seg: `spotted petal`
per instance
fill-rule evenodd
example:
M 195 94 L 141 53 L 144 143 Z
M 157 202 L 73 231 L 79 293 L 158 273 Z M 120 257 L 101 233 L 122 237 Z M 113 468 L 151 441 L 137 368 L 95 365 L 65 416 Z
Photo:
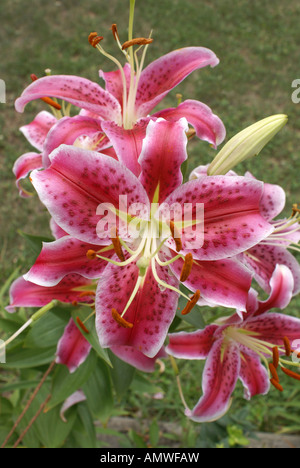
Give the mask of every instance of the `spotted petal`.
M 84 362 L 88 355 L 91 349 L 91 345 L 89 343 L 82 334 L 71 318 L 68 324 L 65 329 L 63 334 L 60 340 L 59 339 L 56 355 L 56 363 L 66 365 L 71 373 L 72 373 Z
M 62 302 L 71 303 L 74 301 L 84 301 L 89 299 L 86 297 L 81 299 L 80 292 L 76 291 L 76 288 L 90 284 L 90 281 L 76 274 L 72 274 L 67 276 L 55 286 L 51 287 L 45 287 L 37 285 L 34 283 L 27 281 L 22 277 L 19 278 L 12 283 L 10 290 L 10 305 L 5 308 L 9 312 L 15 312 L 15 307 L 41 307 L 49 303 L 54 299 Z
M 17 112 L 23 112 L 25 105 L 30 101 L 44 97 L 55 97 L 66 101 L 80 108 L 82 108 L 94 113 L 107 120 L 112 120 L 120 123 L 121 115 L 121 108 L 119 103 L 115 97 L 108 92 L 104 90 L 96 83 L 84 78 L 70 75 L 54 75 L 41 78 L 35 81 L 27 87 L 16 101 L 15 105 Z
M 29 173 L 35 169 L 39 169 L 43 168 L 42 160 L 42 156 L 40 154 L 33 152 L 29 152 L 31 153 L 26 153 L 19 157 L 15 163 L 13 167 L 13 172 L 16 178 L 16 184 L 19 190 L 20 196 L 27 198 L 33 194 L 30 193 L 22 187 L 20 181 L 28 176 Z
M 264 183 L 243 177 L 212 176 L 210 177 L 203 177 L 188 182 L 175 190 L 164 202 L 169 206 L 178 203 L 185 217 L 185 207 L 190 206 L 189 210 L 193 215 L 191 219 L 198 222 L 199 230 L 192 227 L 185 227 L 181 234 L 184 251 L 190 250 L 197 260 L 216 260 L 235 255 L 251 247 L 266 237 L 273 231 L 273 227 L 261 216 L 259 206 Z M 203 208 L 204 224 L 194 214 L 198 205 Z M 202 232 L 204 240 L 202 247 L 196 239 L 199 234 L 201 238 Z M 170 240 L 169 245 L 174 248 L 174 242 Z
M 20 130 L 31 144 L 40 151 L 42 151 L 44 142 L 50 129 L 57 123 L 57 119 L 50 113 L 46 111 L 41 111 L 37 115 L 31 123 L 21 127 Z
M 138 201 L 149 209 L 149 202 L 146 192 L 136 177 L 125 167 L 111 157 L 91 151 L 85 150 L 71 146 L 62 145 L 51 154 L 51 166 L 46 170 L 39 172 L 34 171 L 31 176 L 32 182 L 36 189 L 41 200 L 47 207 L 51 215 L 60 227 L 71 235 L 84 242 L 99 245 L 106 245 L 110 243 L 109 231 L 100 231 L 99 223 L 107 214 L 107 205 L 117 209 L 122 208 L 119 196 L 123 195 L 127 197 L 128 207 Z M 112 225 L 117 217 L 112 216 Z
M 105 82 L 105 89 L 112 95 L 117 99 L 123 109 L 123 89 L 124 89 L 122 77 L 120 70 L 119 69 L 111 72 L 105 72 L 101 70 L 99 71 L 99 75 Z M 130 85 L 130 66 L 127 62 L 123 68 L 126 85 L 127 93 L 128 96 L 128 92 Z
M 44 242 L 43 247 L 40 254 L 32 267 L 26 275 L 24 275 L 24 279 L 46 287 L 54 286 L 60 282 L 65 275 L 72 273 L 76 273 L 90 279 L 95 279 L 100 277 L 106 266 L 107 262 L 98 258 L 92 259 L 88 259 L 86 253 L 90 250 L 98 250 L 99 246 L 88 244 L 70 236 L 65 236 L 53 242 Z M 109 258 L 115 253 L 113 249 L 105 252 L 105 256 Z
M 159 119 L 155 121 L 150 121 L 147 130 L 139 160 L 142 171 L 139 179 L 145 188 L 151 201 L 152 201 L 157 190 L 159 188 L 158 202 L 162 203 L 182 182 L 181 164 L 187 159 L 186 146 L 187 142 L 187 138 L 185 133 L 188 129 L 186 120 L 183 118 L 176 122 L 169 122 L 163 119 Z
M 242 382 L 244 387 L 244 397 L 248 400 L 254 396 L 260 394 L 264 395 L 268 393 L 270 386 L 270 382 L 267 370 L 261 363 L 260 358 L 254 353 L 250 353 L 248 349 L 245 348 L 241 350 L 241 358 L 240 360 L 241 364 L 239 378 Z
M 210 351 L 214 341 L 214 334 L 218 327 L 217 325 L 209 325 L 203 330 L 198 330 L 195 332 L 190 333 L 184 332 L 173 333 L 168 335 L 169 343 L 166 347 L 166 352 L 171 355 L 177 358 L 184 359 L 205 359 L 208 355 Z
M 229 408 L 231 401 L 231 395 L 234 389 L 239 376 L 240 366 L 240 357 L 238 348 L 233 342 L 224 343 L 222 338 L 215 342 L 208 356 L 203 373 L 202 382 L 203 395 L 192 410 L 186 410 L 186 415 L 193 420 L 197 422 L 205 422 L 215 420 L 223 416 Z
M 200 47 L 187 47 L 175 50 L 161 57 L 148 65 L 142 72 L 138 85 L 136 100 L 136 110 L 137 118 L 145 116 L 165 97 L 168 92 L 176 86 L 191 73 L 198 69 L 209 65 L 213 67 L 217 65 L 219 61 L 215 54 L 211 50 Z
M 226 133 L 225 128 L 222 122 L 211 110 L 208 106 L 199 101 L 193 100 L 186 100 L 174 108 L 168 108 L 153 114 L 152 118 L 161 117 L 169 121 L 176 121 L 183 117 L 187 119 L 188 123 L 194 127 L 197 137 L 202 140 L 207 141 L 216 147 L 224 140 Z
M 163 358 L 167 356 L 163 348 L 157 353 L 154 357 L 150 358 L 146 356 L 141 352 L 134 348 L 129 346 L 113 346 L 109 349 L 123 361 L 144 372 L 154 372 L 157 359 Z
M 135 287 L 139 272 L 138 267 L 132 263 L 124 267 L 109 265 L 105 271 L 105 275 L 99 280 L 96 295 L 96 326 L 101 346 L 105 348 L 115 346 L 132 346 L 150 358 L 154 357 L 161 349 L 169 327 L 175 315 L 178 297 L 177 293 L 168 289 L 161 291 L 153 275 L 151 268 L 147 271 L 144 282 L 124 316 L 127 322 L 133 323 L 133 328 L 125 328 L 114 321 L 111 314 L 113 307 L 121 315 Z M 172 286 L 178 286 L 178 282 L 174 277 L 170 276 L 166 267 L 157 267 L 159 278 Z

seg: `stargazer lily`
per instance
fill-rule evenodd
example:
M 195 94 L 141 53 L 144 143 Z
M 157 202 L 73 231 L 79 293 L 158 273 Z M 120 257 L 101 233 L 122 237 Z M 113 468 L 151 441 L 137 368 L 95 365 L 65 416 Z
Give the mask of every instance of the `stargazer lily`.
M 34 171 L 31 176 L 32 182 L 41 200 L 45 204 L 58 226 L 75 239 L 74 261 L 79 268 L 82 261 L 81 274 L 88 276 L 86 269 L 86 258 L 79 254 L 80 246 L 95 245 L 94 249 L 87 248 L 86 256 L 93 262 L 99 261 L 99 271 L 105 261 L 107 265 L 100 277 L 96 295 L 96 323 L 101 347 L 132 346 L 150 358 L 154 357 L 162 347 L 169 326 L 174 318 L 179 294 L 189 301 L 184 312 L 188 312 L 198 300 L 201 292 L 203 298 L 226 307 L 235 307 L 244 311 L 252 276 L 237 260 L 229 258 L 251 247 L 270 234 L 273 228 L 260 214 L 259 206 L 263 188 L 262 182 L 242 177 L 207 177 L 182 185 L 181 165 L 186 158 L 187 124 L 185 118 L 173 123 L 159 118 L 149 123 L 139 159 L 141 172 L 139 179 L 126 167 L 108 156 L 74 147 L 62 145 L 50 155 L 51 166 L 43 171 Z M 53 243 L 53 247 L 45 246 L 41 254 L 44 260 L 35 264 L 26 278 L 38 284 L 53 286 L 66 271 L 64 263 L 71 264 L 72 248 L 67 236 Z M 178 223 L 173 211 L 169 220 L 164 223 L 162 215 L 166 207 L 176 206 L 182 208 L 187 203 L 193 213 L 196 203 L 204 205 L 204 245 L 189 246 L 194 233 L 193 224 Z M 115 215 L 114 230 L 104 228 L 106 220 L 105 209 Z M 178 289 L 180 280 L 195 294 L 190 298 Z M 134 222 L 139 226 L 139 234 L 137 238 L 132 237 L 128 229 Z M 127 197 L 128 212 L 124 211 L 119 196 Z M 143 207 L 136 212 L 130 211 L 138 205 Z M 116 252 L 113 256 L 107 255 L 112 249 Z M 118 221 L 120 228 L 118 233 L 115 228 Z
M 278 313 L 267 313 L 274 307 L 283 309 L 289 304 L 294 286 L 292 274 L 285 265 L 277 265 L 270 282 L 270 297 L 265 301 L 257 300 L 257 293 L 252 288 L 249 294 L 246 313 L 241 317 L 238 313 L 215 324 L 208 325 L 205 329 L 189 333 L 185 332 L 174 333 L 169 335 L 169 343 L 166 349 L 167 353 L 177 358 L 206 360 L 202 380 L 203 395 L 192 410 L 186 408 L 186 415 L 196 422 L 203 422 L 217 419 L 225 414 L 231 404 L 231 397 L 238 379 L 242 380 L 245 390 L 244 396 L 247 400 L 258 394 L 265 394 L 269 391 L 270 381 L 279 391 L 283 390 L 279 380 L 279 368 L 287 375 L 300 380 L 300 374 L 287 368 L 286 364 L 299 367 L 299 360 L 287 361 L 282 355 L 290 356 L 297 347 L 300 334 L 300 319 Z M 261 359 L 266 366 L 261 365 Z
M 293 296 L 300 292 L 300 266 L 297 260 L 289 251 L 299 251 L 300 232 L 299 217 L 300 210 L 295 203 L 293 206 L 292 213 L 289 218 L 281 219 L 274 219 L 281 213 L 285 206 L 286 202 L 286 198 L 285 193 L 282 187 L 276 184 L 264 183 L 263 194 L 260 203 L 260 210 L 262 215 L 268 222 L 274 226 L 273 232 L 266 238 L 253 247 L 240 254 L 238 258 L 243 263 L 252 271 L 255 279 L 262 288 L 268 293 L 270 293 L 270 280 L 277 264 L 282 264 L 287 266 L 293 274 L 294 282 Z M 208 165 L 196 167 L 190 174 L 190 181 L 207 175 Z M 236 176 L 237 174 L 231 170 L 225 176 Z M 248 171 L 244 176 L 254 179 L 254 176 Z
M 130 20 L 128 41 L 121 45 L 115 24 L 112 29 L 117 45 L 127 62 L 123 67 L 118 59 L 106 52 L 101 42 L 103 38 L 95 33 L 90 34 L 89 41 L 102 55 L 112 61 L 118 70 L 110 72 L 99 72 L 105 83 L 105 89 L 96 83 L 84 78 L 68 75 L 58 75 L 46 76 L 39 79 L 35 77 L 33 83 L 26 88 L 15 104 L 17 111 L 22 112 L 26 104 L 35 99 L 59 98 L 63 100 L 62 111 L 55 110 L 55 115 L 59 118 L 63 116 L 63 110 L 68 109 L 64 102 L 75 105 L 81 109 L 79 116 L 61 118 L 48 135 L 43 150 L 43 167 L 49 167 L 49 153 L 61 144 L 71 144 L 81 135 L 88 135 L 96 144 L 98 132 L 103 132 L 110 140 L 114 137 L 114 148 L 120 161 L 128 167 L 138 176 L 141 170 L 138 160 L 149 119 L 149 113 L 170 91 L 195 70 L 208 66 L 214 67 L 220 62 L 212 51 L 203 47 L 188 47 L 175 50 L 163 56 L 151 63 L 143 70 L 147 48 L 152 41 L 152 38 L 133 38 L 132 27 L 133 20 Z M 157 112 L 150 117 L 155 120 L 160 117 L 172 121 L 176 121 L 183 117 L 193 126 L 196 134 L 201 139 L 207 141 L 215 147 L 225 138 L 225 126 L 207 105 L 195 100 L 186 100 L 176 107 Z M 107 137 L 99 149 L 107 147 Z M 133 7 L 131 6 L 130 17 L 133 18 Z M 139 56 L 139 49 L 144 50 Z

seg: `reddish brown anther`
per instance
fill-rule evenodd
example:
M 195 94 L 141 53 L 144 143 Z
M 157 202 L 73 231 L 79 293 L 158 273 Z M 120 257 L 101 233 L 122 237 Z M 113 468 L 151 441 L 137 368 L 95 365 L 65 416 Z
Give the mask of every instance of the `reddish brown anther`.
M 91 249 L 87 251 L 86 256 L 89 260 L 92 260 L 96 258 L 97 254 L 94 250 Z
M 175 242 L 176 246 L 176 250 L 178 253 L 181 249 L 182 251 L 182 242 L 180 237 L 179 234 L 178 230 L 177 230 L 173 221 L 170 221 L 169 225 L 171 232 L 172 237 Z
M 56 102 L 52 99 L 48 97 L 42 97 L 41 100 L 46 103 L 58 110 L 61 110 L 61 105 Z M 31 74 L 30 76 L 33 82 L 37 80 L 38 80 L 38 78 L 35 74 Z
M 181 271 L 180 280 L 182 282 L 186 281 L 191 271 L 193 263 L 193 257 L 191 253 L 188 253 L 185 257 L 184 263 Z
M 125 328 L 133 328 L 133 324 L 129 322 L 122 317 L 121 316 L 117 311 L 117 310 L 113 308 L 111 312 L 113 319 L 120 325 Z
M 278 382 L 279 382 L 279 379 L 277 371 L 273 363 L 269 363 L 269 369 L 273 378 Z
M 103 40 L 103 36 L 98 36 L 97 32 L 91 32 L 88 37 L 88 40 L 91 45 L 96 48 L 97 44 L 101 41 Z
M 89 331 L 79 317 L 77 315 L 76 320 L 77 322 L 80 327 L 85 333 L 89 334 Z
M 124 42 L 122 46 L 122 50 L 124 50 L 132 46 L 137 45 L 145 45 L 149 44 L 153 42 L 153 39 L 151 38 L 145 38 L 141 37 L 139 38 L 135 38 L 131 40 Z
M 123 251 L 122 252 L 122 247 L 116 228 L 113 226 L 111 229 L 111 239 L 115 252 L 116 253 L 118 257 L 122 262 L 125 261 L 125 257 Z
M 198 289 L 190 299 L 186 306 L 185 307 L 182 311 L 181 313 L 182 315 L 186 315 L 191 312 L 191 311 L 198 301 L 200 297 L 200 292 Z
M 276 369 L 277 369 L 279 362 L 279 354 L 278 347 L 276 346 L 272 348 L 273 356 L 273 364 Z
M 286 355 L 288 358 L 291 354 L 291 347 L 289 339 L 285 336 L 283 339 Z
M 271 384 L 278 390 L 281 392 L 283 392 L 283 388 L 278 382 L 278 381 L 273 378 L 271 379 L 270 380 Z
M 284 373 L 289 376 L 295 379 L 300 381 L 300 374 L 299 374 L 284 367 L 281 368 Z
M 119 35 L 118 33 L 117 26 L 116 24 L 112 24 L 111 29 L 115 40 L 117 40 L 118 39 L 119 41 Z

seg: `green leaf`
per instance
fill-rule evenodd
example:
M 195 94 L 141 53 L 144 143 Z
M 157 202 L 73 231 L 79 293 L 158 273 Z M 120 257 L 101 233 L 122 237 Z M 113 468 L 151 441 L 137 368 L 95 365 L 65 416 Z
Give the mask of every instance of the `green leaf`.
M 25 340 L 24 345 L 25 348 L 32 348 L 36 347 L 41 348 L 46 348 L 52 346 L 56 346 L 63 333 L 64 329 L 68 322 L 69 318 L 69 314 L 60 314 L 54 314 L 50 312 L 43 316 L 43 317 L 33 324 Z
M 115 390 L 118 398 L 121 398 L 126 392 L 130 386 L 134 376 L 135 372 L 135 368 L 134 368 L 128 364 L 121 360 L 110 351 L 109 350 L 109 355 L 111 363 L 112 363 L 113 367 L 110 371 Z
M 135 447 L 140 448 L 147 448 L 147 445 L 143 437 L 133 430 L 130 430 L 129 432 L 129 436 L 130 438 L 133 442 L 135 446 Z
M 154 419 L 151 424 L 149 428 L 149 433 L 150 443 L 152 447 L 156 447 L 159 441 L 159 427 L 156 419 Z
M 1 387 L 1 392 L 10 392 L 16 390 L 22 390 L 27 389 L 34 388 L 39 384 L 40 380 L 25 380 L 27 381 L 23 381 L 15 382 L 10 384 L 6 384 L 2 386 Z
M 114 402 L 111 382 L 109 368 L 102 360 L 98 360 L 96 367 L 90 377 L 82 387 L 83 391 L 86 396 L 88 406 L 93 416 L 104 422 L 111 416 L 114 406 Z
M 44 365 L 51 362 L 54 358 L 55 350 L 53 347 L 49 348 L 42 348 L 26 349 L 20 345 L 11 351 L 8 350 L 6 353 L 6 363 L 1 366 L 8 368 L 18 368 L 16 369 L 25 368 L 29 368 Z
M 73 393 L 82 387 L 82 386 L 88 379 L 92 373 L 95 369 L 97 359 L 95 353 L 91 351 L 85 362 L 80 365 L 78 369 L 74 372 L 70 373 L 68 369 L 65 365 L 58 365 L 54 373 L 52 384 L 52 390 L 51 392 L 52 396 L 47 406 L 47 410 L 53 408 L 65 400 Z
M 43 241 L 44 242 L 51 242 L 54 240 L 51 238 L 49 238 L 41 236 L 37 236 L 25 233 L 23 231 L 19 230 L 18 229 L 18 233 L 24 238 L 25 238 L 28 243 L 32 249 L 34 253 L 39 254 L 41 250 Z
M 82 322 L 85 320 L 89 313 L 86 308 L 78 309 L 72 310 L 71 314 L 77 327 L 83 334 L 86 339 L 91 345 L 94 350 L 102 360 L 103 360 L 110 366 L 112 366 L 108 353 L 106 349 L 101 348 L 95 325 L 95 318 L 91 317 L 85 324 L 90 333 L 86 333 L 81 329 L 76 320 L 76 317 L 79 317 Z
M 97 439 L 96 438 L 96 433 L 93 419 L 91 414 L 86 404 L 85 403 L 81 403 L 77 405 L 77 418 L 72 430 L 71 434 L 75 441 L 77 447 L 84 448 L 96 448 Z

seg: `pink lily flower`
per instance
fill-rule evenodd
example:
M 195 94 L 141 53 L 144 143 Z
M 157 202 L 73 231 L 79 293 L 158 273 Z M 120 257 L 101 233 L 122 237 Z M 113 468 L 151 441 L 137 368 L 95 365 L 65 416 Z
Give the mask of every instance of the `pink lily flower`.
M 58 343 L 56 354 L 56 363 L 66 365 L 71 373 L 72 373 L 85 361 L 88 356 L 91 349 L 91 345 L 90 344 L 83 335 L 74 322 L 72 317 L 65 329 L 63 334 Z
M 216 324 L 209 325 L 203 329 L 191 333 L 181 332 L 169 335 L 169 343 L 166 349 L 167 353 L 177 358 L 206 360 L 202 381 L 203 394 L 193 409 L 186 409 L 186 415 L 194 421 L 201 422 L 215 420 L 223 416 L 229 408 L 231 401 L 231 397 L 238 379 L 242 380 L 245 390 L 244 396 L 247 400 L 258 394 L 265 394 L 269 391 L 270 383 L 270 378 L 275 387 L 282 391 L 276 368 L 279 364 L 283 371 L 296 378 L 300 375 L 286 369 L 285 364 L 293 364 L 280 357 L 284 354 L 290 355 L 293 346 L 289 344 L 300 337 L 300 319 L 278 313 L 266 313 L 272 308 L 277 307 L 283 309 L 288 305 L 292 296 L 293 286 L 293 276 L 285 265 L 277 265 L 270 282 L 271 292 L 269 298 L 265 301 L 258 300 L 256 291 L 250 290 L 246 312 L 241 319 L 240 312 Z M 268 365 L 267 358 L 273 358 L 273 363 Z M 266 368 L 262 365 L 261 360 L 265 363 Z
M 249 271 L 236 260 L 229 258 L 252 246 L 270 234 L 273 228 L 260 214 L 259 205 L 263 187 L 261 182 L 242 177 L 208 177 L 181 185 L 182 177 L 180 166 L 186 158 L 186 135 L 187 123 L 184 118 L 175 123 L 159 119 L 149 123 L 140 158 L 141 173 L 139 179 L 126 167 L 108 156 L 74 147 L 62 145 L 50 154 L 51 166 L 43 171 L 34 171 L 31 176 L 32 182 L 41 200 L 45 204 L 58 226 L 78 241 L 73 261 L 83 265 L 81 274 L 88 276 L 83 251 L 79 254 L 79 241 L 83 245 L 94 245 L 94 249 L 88 248 L 87 253 L 92 262 L 99 261 L 98 275 L 106 261 L 106 266 L 101 274 L 96 295 L 96 324 L 101 347 L 131 346 L 152 359 L 161 348 L 176 311 L 178 296 L 183 295 L 188 301 L 188 308 L 192 307 L 199 298 L 199 289 L 203 298 L 227 307 L 236 307 L 244 311 L 252 278 Z M 192 226 L 179 229 L 179 240 L 170 231 L 166 238 L 159 240 L 155 234 L 159 218 L 165 207 L 175 203 L 184 208 L 184 203 L 204 203 L 204 242 L 202 247 L 189 249 L 187 240 L 192 234 Z M 41 255 L 43 259 L 34 265 L 27 278 L 36 283 L 53 286 L 65 272 L 65 258 L 72 259 L 72 248 L 66 236 L 43 248 Z M 122 218 L 123 209 L 120 203 L 119 195 L 126 195 L 129 208 L 138 202 L 146 209 L 138 214 L 143 235 L 136 239 L 125 233 L 123 239 L 121 234 L 102 238 L 102 231 L 97 228 L 105 216 L 96 209 L 104 203 L 112 207 L 121 227 L 128 227 L 128 218 Z M 178 288 L 180 280 L 195 294 L 192 298 L 185 295 Z M 152 202 L 157 203 L 156 210 L 150 209 Z M 111 257 L 107 253 L 113 249 L 117 253 Z
M 176 50 L 165 55 L 151 63 L 142 71 L 144 55 L 139 65 L 137 56 L 136 71 L 132 61 L 123 67 L 98 44 L 97 47 L 102 54 L 112 59 L 119 67 L 118 71 L 108 72 L 100 71 L 100 77 L 104 79 L 106 86 L 105 90 L 96 83 L 80 77 L 64 75 L 48 76 L 36 80 L 24 90 L 22 94 L 16 101 L 16 110 L 22 112 L 27 102 L 50 95 L 68 102 L 82 109 L 79 116 L 72 118 L 65 117 L 58 122 L 49 134 L 43 149 L 43 167 L 49 167 L 49 154 L 62 143 L 69 144 L 69 140 L 73 141 L 81 135 L 87 135 L 93 139 L 96 132 L 104 132 L 109 139 L 114 139 L 114 146 L 119 160 L 133 171 L 138 176 L 141 169 L 138 163 L 138 159 L 149 120 L 148 114 L 168 93 L 193 71 L 209 65 L 213 67 L 217 65 L 219 60 L 211 50 L 201 47 L 189 47 Z M 170 121 L 175 121 L 184 116 L 194 128 L 198 137 L 203 140 L 207 141 L 216 147 L 225 138 L 225 129 L 223 124 L 217 116 L 213 114 L 210 108 L 201 102 L 193 100 L 187 100 L 175 107 L 156 113 L 151 117 L 155 120 L 161 116 Z
M 293 295 L 297 295 L 300 290 L 300 266 L 297 260 L 287 249 L 299 251 L 300 232 L 299 215 L 300 210 L 294 204 L 292 215 L 286 219 L 274 219 L 281 213 L 285 206 L 286 200 L 285 192 L 281 186 L 273 184 L 265 183 L 262 197 L 260 203 L 260 210 L 262 215 L 274 228 L 273 232 L 267 237 L 251 248 L 238 255 L 238 259 L 250 269 L 259 285 L 268 293 L 270 293 L 270 280 L 277 264 L 282 264 L 287 266 L 293 274 L 294 282 L 294 286 Z M 192 171 L 190 175 L 190 180 L 196 179 L 207 174 L 207 170 L 208 166 L 199 166 Z M 234 176 L 238 175 L 234 171 L 230 171 L 225 176 Z M 256 179 L 250 172 L 246 172 L 245 177 Z

